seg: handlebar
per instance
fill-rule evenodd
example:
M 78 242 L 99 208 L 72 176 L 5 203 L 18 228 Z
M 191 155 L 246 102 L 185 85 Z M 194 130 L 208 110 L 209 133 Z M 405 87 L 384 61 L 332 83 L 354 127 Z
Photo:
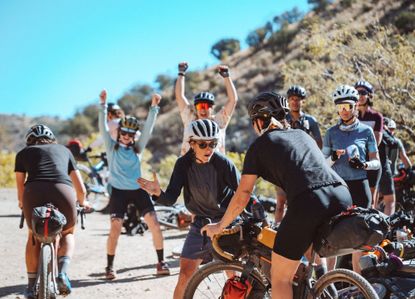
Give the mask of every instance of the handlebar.
M 22 229 L 24 225 L 24 213 L 22 209 L 20 220 L 19 228 Z

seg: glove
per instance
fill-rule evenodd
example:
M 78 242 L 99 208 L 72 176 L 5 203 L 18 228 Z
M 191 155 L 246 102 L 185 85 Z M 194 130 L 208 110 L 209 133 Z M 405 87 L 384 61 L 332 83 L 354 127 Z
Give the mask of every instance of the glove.
M 186 62 L 181 62 L 181 64 L 180 62 L 178 66 L 179 74 L 180 75 L 185 75 L 185 73 L 188 68 L 188 63 Z
M 358 158 L 356 157 L 355 157 L 349 160 L 349 162 L 350 167 L 351 167 L 355 169 L 365 169 L 366 166 L 365 163 Z
M 339 159 L 339 156 L 337 155 L 337 151 L 332 151 L 331 159 L 333 162 Z
M 229 72 L 229 67 L 225 65 L 221 65 L 219 66 L 218 67 L 218 71 L 220 75 L 224 78 L 225 78 L 229 77 L 230 73 Z

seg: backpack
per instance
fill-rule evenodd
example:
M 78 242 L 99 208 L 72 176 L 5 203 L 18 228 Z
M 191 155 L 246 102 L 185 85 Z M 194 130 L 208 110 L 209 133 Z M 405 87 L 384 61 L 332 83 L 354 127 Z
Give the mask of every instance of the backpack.
M 219 298 L 224 299 L 246 299 L 250 293 L 252 287 L 251 283 L 247 280 L 245 278 L 244 282 L 240 277 L 236 276 L 233 276 L 227 280 L 222 291 L 221 297 Z
M 32 229 L 34 236 L 39 242 L 44 243 L 53 243 L 57 235 L 61 233 L 63 227 L 67 222 L 66 217 L 60 212 L 50 203 L 43 206 L 35 207 L 32 212 Z
M 319 230 L 313 244 L 315 251 L 322 257 L 326 257 L 343 255 L 351 253 L 357 250 L 373 246 L 381 242 L 385 237 L 389 230 L 389 226 L 386 215 L 374 209 L 368 209 L 357 207 L 353 207 L 338 215 L 334 216 L 330 221 L 325 223 Z

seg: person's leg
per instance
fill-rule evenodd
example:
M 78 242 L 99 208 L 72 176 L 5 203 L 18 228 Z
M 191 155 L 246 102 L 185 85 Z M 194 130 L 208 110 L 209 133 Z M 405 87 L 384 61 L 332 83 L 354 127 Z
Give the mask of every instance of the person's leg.
M 150 211 L 152 212 L 149 212 L 144 215 L 144 219 L 149 228 L 149 229 L 152 234 L 154 248 L 157 250 L 162 250 L 163 248 L 163 238 L 160 225 L 157 219 L 157 217 L 154 211 Z
M 174 292 L 173 298 L 176 299 L 182 299 L 186 288 L 187 284 L 194 273 L 195 273 L 202 261 L 201 259 L 196 259 L 196 260 L 185 258 L 180 258 L 180 269 L 179 276 Z
M 122 225 L 122 219 L 120 218 L 112 218 L 111 221 L 110 232 L 107 241 L 107 254 L 110 255 L 115 256 L 118 240 L 121 233 Z
M 30 291 L 33 287 L 36 281 L 37 272 L 40 250 L 40 244 L 34 237 L 33 239 L 33 234 L 31 230 L 28 231 L 28 236 L 26 244 L 25 254 L 26 268 L 28 276 L 28 288 Z
M 271 270 L 272 290 L 272 299 L 288 299 L 293 298 L 292 280 L 295 274 L 300 263 L 300 260 L 291 260 L 273 252 L 272 255 L 272 266 Z
M 395 209 L 396 199 L 394 194 L 390 194 L 388 195 L 384 195 L 383 199 L 384 203 L 384 213 L 389 216 L 395 213 Z
M 383 195 L 384 209 L 384 213 L 389 216 L 393 214 L 395 211 L 395 207 L 396 201 L 394 184 L 392 174 L 390 167 L 385 167 L 383 170 L 381 179 L 380 184 L 380 191 L 381 191 Z

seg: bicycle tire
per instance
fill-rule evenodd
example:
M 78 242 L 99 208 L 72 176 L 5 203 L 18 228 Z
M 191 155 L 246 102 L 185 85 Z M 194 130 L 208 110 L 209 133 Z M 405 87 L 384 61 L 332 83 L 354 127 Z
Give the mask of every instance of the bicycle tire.
M 179 229 L 177 221 L 179 212 L 176 208 L 172 207 L 164 206 L 155 206 L 155 212 L 159 223 L 164 226 L 168 228 Z
M 42 246 L 40 257 L 41 257 L 39 267 L 39 278 L 38 299 L 47 299 L 51 298 L 51 283 L 52 259 L 52 248 L 48 243 Z
M 223 285 L 219 285 L 219 279 L 224 284 L 228 278 L 223 271 L 232 271 L 241 272 L 244 268 L 242 264 L 237 262 L 233 263 L 227 263 L 220 261 L 214 261 L 203 266 L 192 276 L 185 290 L 183 299 L 212 298 L 220 298 L 223 289 Z M 248 297 L 249 298 L 271 298 L 271 293 L 260 274 L 255 270 L 250 273 L 250 274 L 248 279 L 254 287 Z M 219 277 L 212 277 L 209 282 L 213 283 L 201 290 L 197 289 L 206 279 L 215 274 Z M 215 289 L 213 285 L 214 283 L 218 283 Z
M 316 283 L 313 288 L 312 294 L 309 294 L 308 298 L 319 298 L 324 296 L 324 292 L 329 285 L 336 285 L 337 290 L 339 293 L 337 298 L 353 298 L 355 297 L 350 297 L 350 293 L 359 291 L 360 295 L 359 299 L 360 298 L 371 299 L 379 299 L 377 294 L 371 285 L 367 280 L 357 273 L 347 269 L 335 269 L 323 275 Z M 339 290 L 338 284 L 344 284 L 346 283 L 351 285 L 346 288 Z
M 87 192 L 87 197 L 93 209 L 98 212 L 102 212 L 109 207 L 109 196 L 107 192 L 106 187 L 101 184 L 95 179 L 91 178 L 91 169 L 87 166 L 83 164 L 77 164 L 78 169 L 80 172 L 84 182 Z

